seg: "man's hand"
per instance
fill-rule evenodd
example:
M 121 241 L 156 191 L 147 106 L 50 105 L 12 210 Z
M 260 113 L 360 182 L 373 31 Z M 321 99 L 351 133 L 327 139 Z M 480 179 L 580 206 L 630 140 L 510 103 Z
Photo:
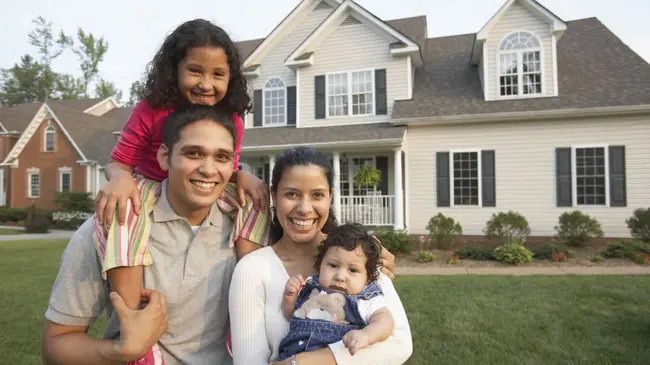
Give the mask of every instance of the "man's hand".
M 116 343 L 118 347 L 117 351 L 122 361 L 135 361 L 147 352 L 159 339 L 162 334 L 167 330 L 168 322 L 166 304 L 164 295 L 156 291 L 143 289 L 141 293 L 144 301 L 148 302 L 142 310 L 133 310 L 128 308 L 119 294 L 115 292 L 110 293 L 111 300 L 118 317 L 120 324 L 120 340 Z
M 237 172 L 236 181 L 237 194 L 241 205 L 245 206 L 245 194 L 248 193 L 251 197 L 255 208 L 263 211 L 268 208 L 269 194 L 268 186 L 261 180 L 254 175 L 248 172 L 242 170 Z
M 122 174 L 113 178 L 102 187 L 98 193 L 95 200 L 96 206 L 96 211 L 99 222 L 103 224 L 106 220 L 106 226 L 109 226 L 113 223 L 115 208 L 118 207 L 118 214 L 119 224 L 123 225 L 126 219 L 126 211 L 129 198 L 133 205 L 134 213 L 139 216 L 141 204 L 140 194 L 135 183 L 130 175 L 126 174 Z
M 361 349 L 369 346 L 369 342 L 370 340 L 368 335 L 364 331 L 358 330 L 352 330 L 345 335 L 342 339 L 343 342 L 350 352 L 353 355 Z
M 284 296 L 291 298 L 295 296 L 300 292 L 301 288 L 305 285 L 305 281 L 301 274 L 296 276 L 292 277 L 287 281 L 284 292 Z

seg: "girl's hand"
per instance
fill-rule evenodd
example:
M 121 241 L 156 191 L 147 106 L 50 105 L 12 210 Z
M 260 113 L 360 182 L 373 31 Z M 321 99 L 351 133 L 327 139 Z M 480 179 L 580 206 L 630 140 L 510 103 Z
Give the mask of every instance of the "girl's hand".
M 289 297 L 293 297 L 297 295 L 301 289 L 305 284 L 305 281 L 301 275 L 297 275 L 297 276 L 292 277 L 288 280 L 286 285 L 285 287 L 284 296 Z
M 98 219 L 102 225 L 106 219 L 106 225 L 109 226 L 113 223 L 114 214 L 116 205 L 119 205 L 118 216 L 119 224 L 123 225 L 126 218 L 126 210 L 128 199 L 131 199 L 135 214 L 139 216 L 141 204 L 140 194 L 132 177 L 127 174 L 115 177 L 106 183 L 98 193 L 95 200 Z
M 259 210 L 265 210 L 268 208 L 269 192 L 268 186 L 261 180 L 254 175 L 248 172 L 242 170 L 237 172 L 236 183 L 238 197 L 241 205 L 245 206 L 245 194 L 248 193 L 251 197 L 255 208 Z

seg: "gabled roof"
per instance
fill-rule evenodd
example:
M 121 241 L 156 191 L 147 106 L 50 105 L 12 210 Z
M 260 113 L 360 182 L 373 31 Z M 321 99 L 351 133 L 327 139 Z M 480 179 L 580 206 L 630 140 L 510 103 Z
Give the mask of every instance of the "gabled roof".
M 347 13 L 351 12 L 360 18 L 364 19 L 400 42 L 406 45 L 405 47 L 389 49 L 392 54 L 408 54 L 413 55 L 417 65 L 421 60 L 420 46 L 416 42 L 353 1 L 351 0 L 344 0 L 299 46 L 286 58 L 285 65 L 295 65 L 304 63 L 300 58 L 305 52 L 312 51 L 313 44 L 323 42 L 319 37 L 321 33 L 333 26 L 338 25 L 337 21 L 342 21 L 344 17 L 347 17 Z
M 516 3 L 518 3 L 525 7 L 533 13 L 548 22 L 551 27 L 551 32 L 555 33 L 558 32 L 563 32 L 566 28 L 566 23 L 561 19 L 538 2 L 535 0 L 508 0 L 499 10 L 483 27 L 477 34 L 476 38 L 479 42 L 487 39 L 488 34 L 492 27 L 498 23 L 506 12 Z
M 468 63 L 476 34 L 469 34 L 428 39 L 424 56 L 424 66 L 416 70 L 412 100 L 395 101 L 392 117 L 397 123 L 424 118 L 432 119 L 465 116 L 475 116 L 500 113 L 527 112 L 533 114 L 547 110 L 557 110 L 650 105 L 650 65 L 625 44 L 595 17 L 567 22 L 567 29 L 563 37 L 557 44 L 557 53 L 559 96 L 541 98 L 485 101 L 478 70 Z
M 42 103 L 26 103 L 8 107 L 0 108 L 0 122 L 5 129 L 9 132 L 17 132 L 21 133 L 25 129 L 42 105 Z
M 259 39 L 248 40 L 237 42 L 236 41 L 236 45 L 240 53 L 242 60 L 246 60 L 255 49 L 263 42 L 265 38 L 261 38 Z

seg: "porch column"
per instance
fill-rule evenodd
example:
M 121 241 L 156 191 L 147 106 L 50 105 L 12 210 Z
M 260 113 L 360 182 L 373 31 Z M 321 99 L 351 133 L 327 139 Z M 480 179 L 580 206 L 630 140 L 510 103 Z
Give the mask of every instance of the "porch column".
M 394 174 L 394 230 L 404 230 L 404 222 L 403 195 L 402 172 L 402 152 L 401 148 L 399 148 L 394 150 L 394 162 L 393 166 Z
M 333 152 L 334 183 L 333 181 L 334 186 L 334 190 L 333 201 L 335 213 L 335 217 L 340 224 L 341 222 L 341 202 L 340 179 L 340 155 L 338 152 Z
M 272 175 L 275 163 L 275 155 L 268 155 L 269 161 L 269 176 L 267 177 L 268 181 L 269 182 L 267 182 L 269 186 L 271 185 Z

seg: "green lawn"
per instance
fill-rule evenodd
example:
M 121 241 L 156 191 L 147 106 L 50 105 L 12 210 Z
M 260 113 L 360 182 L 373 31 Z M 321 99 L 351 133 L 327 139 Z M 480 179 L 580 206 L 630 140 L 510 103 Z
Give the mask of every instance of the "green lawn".
M 436 277 L 399 277 L 395 282 L 406 308 L 412 327 L 415 351 L 408 365 L 434 364 L 439 365 L 489 365 L 618 364 L 646 364 L 650 356 L 650 277 L 586 277 L 567 276 L 559 277 L 503 277 L 440 276 Z M 0 243 L 0 302 L 0 348 L 4 349 L 0 364 L 40 365 L 39 350 L 44 313 L 52 284 L 55 278 L 65 240 L 50 241 L 29 241 Z M 93 328 L 92 334 L 99 334 L 101 325 Z
M 21 230 L 17 229 L 4 228 L 0 228 L 0 235 L 16 235 L 25 233 Z

